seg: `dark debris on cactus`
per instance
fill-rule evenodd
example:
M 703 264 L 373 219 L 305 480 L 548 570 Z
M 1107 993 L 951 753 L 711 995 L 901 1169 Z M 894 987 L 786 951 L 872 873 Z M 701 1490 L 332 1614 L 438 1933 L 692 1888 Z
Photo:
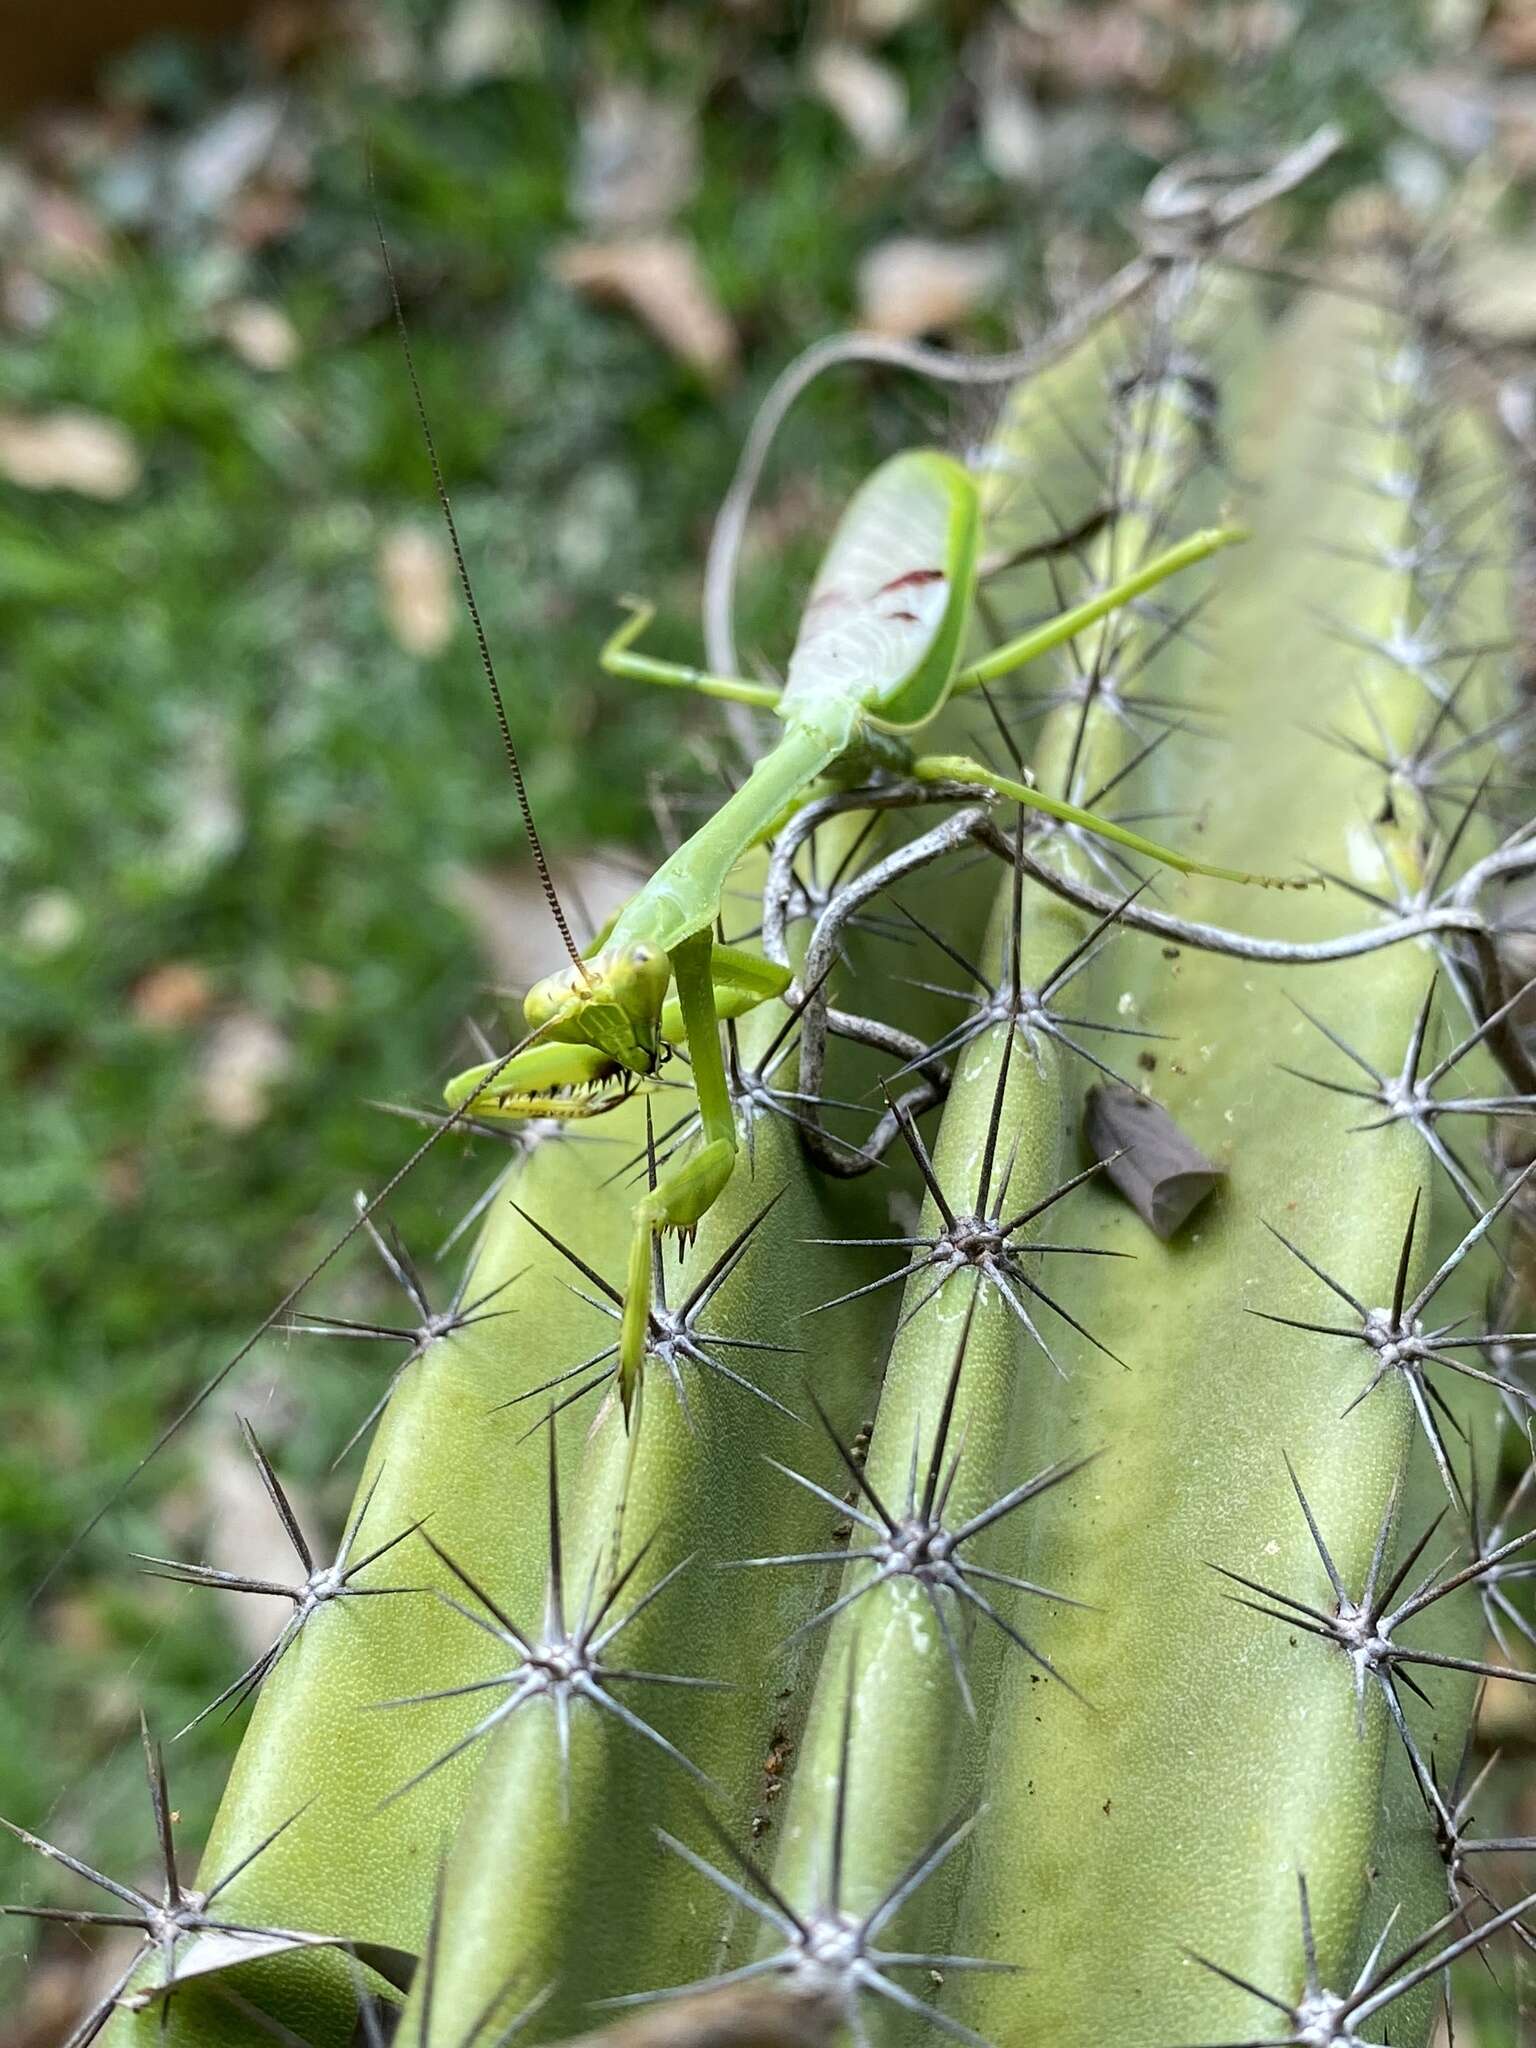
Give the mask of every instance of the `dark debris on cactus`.
M 653 1546 L 655 1534 L 637 1547 L 626 1565 L 618 1565 L 622 1525 L 616 1535 L 613 1561 L 600 1586 L 596 1568 L 574 1614 L 568 1613 L 555 1430 L 547 1418 L 549 1563 L 542 1627 L 535 1633 L 525 1632 L 475 1578 L 423 1529 L 422 1537 L 452 1576 L 478 1604 L 478 1611 L 447 1592 L 438 1597 L 515 1658 L 510 1668 L 479 1680 L 376 1703 L 379 1708 L 391 1709 L 498 1692 L 505 1694 L 469 1731 L 387 1797 L 386 1805 L 404 1796 L 526 1706 L 545 1700 L 555 1715 L 562 1771 L 568 1795 L 571 1713 L 583 1704 L 607 1713 L 706 1786 L 712 1781 L 657 1728 L 621 1701 L 613 1687 L 630 1684 L 717 1691 L 730 1689 L 727 1680 L 635 1670 L 609 1660 L 608 1653 L 631 1624 L 669 1588 L 692 1559 L 682 1558 L 621 1612 L 620 1603 Z

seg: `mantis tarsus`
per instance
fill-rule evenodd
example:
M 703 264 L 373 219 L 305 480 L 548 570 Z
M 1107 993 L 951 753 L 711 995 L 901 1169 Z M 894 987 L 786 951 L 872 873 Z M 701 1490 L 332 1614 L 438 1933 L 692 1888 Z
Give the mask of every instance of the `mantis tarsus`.
M 652 1075 L 672 1050 L 686 1051 L 698 1104 L 701 1142 L 637 1202 L 621 1328 L 618 1379 L 626 1416 L 632 1409 L 645 1357 L 655 1235 L 693 1232 L 731 1178 L 738 1151 L 735 1113 L 720 1042 L 720 1024 L 782 994 L 789 977 L 770 962 L 716 940 L 715 928 L 728 878 L 740 856 L 827 786 L 856 787 L 881 770 L 913 781 L 973 784 L 1184 872 L 1270 887 L 1293 884 L 1188 857 L 962 755 L 919 755 L 911 743 L 951 698 L 1011 673 L 1186 568 L 1245 536 L 1233 525 L 1198 531 L 1110 587 L 968 665 L 962 662 L 978 580 L 981 509 L 977 481 L 960 462 L 936 450 L 916 450 L 886 460 L 857 491 L 834 535 L 808 597 L 783 690 L 646 657 L 633 648 L 650 615 L 643 606 L 613 635 L 600 657 L 605 672 L 621 678 L 686 688 L 773 711 L 784 734 L 719 810 L 664 862 L 585 953 L 529 990 L 524 1009 L 531 1040 L 522 1051 L 456 1076 L 445 1093 L 449 1108 L 485 1119 L 590 1116 L 613 1100 L 610 1091 Z

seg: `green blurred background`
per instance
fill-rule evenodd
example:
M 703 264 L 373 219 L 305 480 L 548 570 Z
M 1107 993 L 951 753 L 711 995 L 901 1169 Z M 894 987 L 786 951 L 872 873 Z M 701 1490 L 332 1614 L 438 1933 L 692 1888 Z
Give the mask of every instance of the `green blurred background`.
M 0 842 L 6 1141 L 0 1151 L 0 1518 L 4 1524 L 0 1811 L 116 1868 L 140 1868 L 146 1841 L 134 1735 L 139 1704 L 169 1733 L 227 1682 L 237 1650 L 201 1599 L 136 1574 L 127 1551 L 201 1555 L 207 1529 L 246 1513 L 251 1481 L 228 1449 L 234 1411 L 250 1412 L 319 1523 L 335 1527 L 356 1474 L 327 1463 L 382 1389 L 390 1358 L 368 1348 L 269 1342 L 29 1608 L 27 1595 L 164 1424 L 401 1159 L 413 1132 L 371 1102 L 426 1103 L 465 1051 L 464 1016 L 495 1017 L 489 986 L 543 933 L 506 773 L 451 581 L 366 203 L 366 149 L 408 303 L 427 398 L 552 854 L 656 846 L 652 791 L 717 789 L 722 723 L 712 710 L 603 683 L 593 660 L 626 590 L 659 600 L 658 648 L 693 654 L 708 524 L 757 399 L 796 348 L 858 318 L 971 346 L 1002 344 L 1126 254 L 1128 213 L 1154 166 L 1186 147 L 1262 147 L 1339 118 L 1350 143 L 1292 212 L 1295 233 L 1323 237 L 1344 207 L 1431 209 L 1465 157 L 1490 162 L 1519 221 L 1536 146 L 1536 8 L 1451 0 L 1163 0 L 1150 4 L 549 5 L 530 0 L 261 7 L 223 38 L 123 34 L 135 9 L 104 9 L 115 46 L 91 75 L 80 9 L 20 0 L 0 28 L 10 114 L 0 140 Z M 812 395 L 789 428 L 751 541 L 743 641 L 772 661 L 787 651 L 795 591 L 843 490 L 882 446 L 980 432 L 985 414 L 890 379 L 843 374 Z M 3 2048 L 55 2039 L 82 1965 L 69 1936 L 0 1967 Z M 171 1755 L 184 1836 L 197 1841 L 242 1725 L 209 1723 Z M 465 1200 L 456 1141 L 395 1204 L 405 1239 L 428 1256 Z M 310 1306 L 394 1310 L 367 1261 L 349 1264 Z M 1 1856 L 0 1895 L 33 1894 L 35 1872 Z

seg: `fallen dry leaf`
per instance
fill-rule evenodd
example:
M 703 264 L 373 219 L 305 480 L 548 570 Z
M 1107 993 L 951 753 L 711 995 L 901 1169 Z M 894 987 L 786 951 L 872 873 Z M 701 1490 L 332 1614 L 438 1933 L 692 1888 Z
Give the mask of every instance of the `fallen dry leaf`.
M 1536 67 L 1536 4 L 1531 0 L 1501 0 L 1493 9 L 1485 33 L 1486 45 L 1499 61 L 1512 68 Z
M 142 1163 L 137 1154 L 120 1152 L 106 1156 L 102 1163 L 97 1180 L 98 1189 L 110 1207 L 121 1211 L 130 1211 L 138 1206 L 144 1193 L 144 1175 Z
M 295 991 L 297 999 L 305 1008 L 320 1014 L 332 1013 L 345 997 L 345 982 L 330 969 L 317 963 L 303 963 L 297 970 L 295 978 Z
M 256 1127 L 268 1114 L 270 1091 L 290 1069 L 293 1054 L 289 1041 L 268 1016 L 252 1009 L 239 1009 L 221 1019 L 208 1040 L 202 1057 L 199 1087 L 204 1112 L 212 1122 L 227 1131 L 240 1132 Z
M 36 272 L 18 264 L 0 266 L 0 322 L 22 333 L 35 335 L 44 332 L 56 317 L 61 305 L 59 293 Z
M 1457 315 L 1469 330 L 1493 341 L 1528 346 L 1536 339 L 1536 254 L 1522 241 L 1469 239 L 1458 246 L 1455 269 Z
M 997 21 L 969 41 L 965 53 L 965 66 L 977 93 L 977 143 L 984 162 L 995 175 L 1007 181 L 1024 184 L 1039 181 L 1045 169 L 1046 142 L 1044 125 L 1025 76 L 1019 36 Z
M 813 54 L 808 71 L 815 92 L 837 116 L 867 155 L 878 158 L 892 154 L 901 143 L 908 117 L 908 94 L 899 72 L 853 43 L 828 41 Z
M 536 76 L 543 70 L 547 24 L 542 9 L 531 0 L 457 0 L 438 36 L 436 54 L 438 72 L 448 86 L 461 88 L 491 79 Z
M 1431 143 L 1463 159 L 1470 160 L 1489 146 L 1495 135 L 1495 105 L 1491 80 L 1474 69 L 1447 67 L 1399 74 L 1384 85 L 1384 95 L 1403 122 Z
M 947 243 L 912 237 L 898 237 L 878 245 L 861 260 L 856 283 L 861 325 L 878 332 L 907 338 L 946 328 L 967 317 L 999 288 L 1007 272 L 1004 248 L 993 242 Z
M 233 351 L 251 368 L 266 373 L 279 373 L 292 367 L 300 352 L 300 340 L 296 329 L 282 310 L 266 301 L 246 299 L 231 302 L 221 309 L 216 320 L 217 330 Z
M 1536 174 L 1536 78 L 1520 77 L 1503 81 L 1497 95 L 1495 113 L 1495 157 L 1500 168 L 1514 178 L 1526 178 Z
M 245 250 L 258 250 L 293 233 L 303 220 L 306 210 L 302 191 L 294 186 L 257 181 L 238 194 L 225 211 L 222 221 L 223 237 L 234 247 Z
M 1300 25 L 1300 11 L 1286 0 L 1231 0 L 1231 4 L 1221 5 L 1193 17 L 1189 26 L 1197 39 L 1228 62 L 1241 63 L 1270 58 L 1292 41 Z
M 926 10 L 930 0 L 851 0 L 849 10 L 851 30 L 870 39 L 880 39 L 895 32 Z
M 213 986 L 204 969 L 192 962 L 170 961 L 150 970 L 135 983 L 130 995 L 130 1008 L 136 1021 L 150 1029 L 168 1031 L 181 1029 L 197 1022 L 206 1014 L 213 1000 Z
M 160 852 L 164 870 L 183 885 L 206 873 L 240 844 L 244 830 L 244 815 L 236 764 L 236 736 L 228 719 L 210 706 L 190 727 L 184 737 L 173 787 L 174 804 Z
M 1179 40 L 1179 22 L 1159 22 L 1145 0 L 1055 11 L 1032 20 L 1023 43 L 1029 68 L 1066 96 L 1157 90 L 1162 85 Z
M 23 944 L 34 953 L 47 956 L 66 950 L 79 936 L 85 927 L 85 912 L 78 898 L 61 889 L 51 888 L 35 893 L 22 904 L 17 926 L 18 934 Z
M 142 464 L 132 437 L 116 421 L 78 408 L 67 407 L 43 414 L 0 414 L 0 476 L 23 488 L 36 491 L 65 490 L 106 502 L 121 499 L 136 487 L 142 474 Z
M 277 94 L 252 94 L 229 103 L 195 129 L 180 148 L 173 163 L 173 186 L 178 203 L 188 214 L 211 216 L 220 213 L 252 178 L 267 165 L 275 150 L 286 114 L 286 101 Z
M 111 266 L 110 237 L 99 219 L 78 196 L 56 185 L 38 184 L 31 194 L 28 254 L 45 272 L 102 276 Z
M 587 102 L 582 115 L 570 197 L 571 211 L 582 223 L 600 233 L 639 232 L 662 227 L 692 195 L 699 174 L 696 126 L 687 107 L 629 84 L 604 87 Z
M 419 523 L 411 522 L 394 526 L 385 533 L 378 550 L 377 569 L 386 621 L 395 640 L 408 653 L 425 659 L 442 652 L 452 637 L 456 616 L 452 574 L 446 550 L 437 535 Z
M 422 55 L 418 40 L 403 16 L 396 10 L 378 7 L 377 0 L 338 0 L 332 15 L 339 40 L 344 44 L 347 63 L 354 74 L 384 92 L 404 94 L 417 86 L 422 70 Z
M 705 275 L 693 242 L 679 235 L 651 235 L 631 240 L 571 243 L 554 253 L 552 268 L 561 280 L 598 298 L 615 301 L 630 309 L 677 358 L 687 363 L 715 383 L 732 373 L 737 357 L 737 338 Z

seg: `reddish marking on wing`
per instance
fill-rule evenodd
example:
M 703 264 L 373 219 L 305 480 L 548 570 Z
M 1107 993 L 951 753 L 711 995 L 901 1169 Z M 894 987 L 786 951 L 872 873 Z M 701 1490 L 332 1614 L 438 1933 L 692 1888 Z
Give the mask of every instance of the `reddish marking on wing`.
M 939 568 L 913 570 L 891 580 L 880 587 L 877 596 L 883 596 L 901 589 L 927 585 L 943 579 L 944 572 Z
M 905 610 L 897 610 L 886 615 L 891 619 L 898 622 L 918 624 L 920 621 L 915 613 Z

